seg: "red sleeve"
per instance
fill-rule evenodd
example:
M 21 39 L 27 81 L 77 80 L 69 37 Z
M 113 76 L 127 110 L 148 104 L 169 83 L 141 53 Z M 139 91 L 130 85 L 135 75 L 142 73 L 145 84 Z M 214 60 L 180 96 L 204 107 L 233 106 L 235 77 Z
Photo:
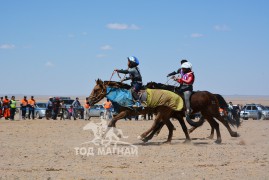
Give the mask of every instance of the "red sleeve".
M 182 78 L 180 78 L 178 79 L 177 80 L 178 83 L 182 83 Z

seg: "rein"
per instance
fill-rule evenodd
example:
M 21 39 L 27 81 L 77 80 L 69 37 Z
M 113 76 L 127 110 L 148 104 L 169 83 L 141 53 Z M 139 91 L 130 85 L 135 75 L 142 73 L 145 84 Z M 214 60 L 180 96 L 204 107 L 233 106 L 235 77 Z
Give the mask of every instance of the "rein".
M 101 96 L 102 98 L 102 94 L 103 95 L 107 96 L 112 90 L 111 88 L 108 93 L 107 91 L 106 93 L 106 87 L 104 84 L 105 88 L 102 89 L 101 93 L 100 93 L 96 96 L 91 95 L 90 98 L 90 99 L 94 99 L 92 100 L 97 101 Z M 109 85 L 110 80 L 108 83 Z

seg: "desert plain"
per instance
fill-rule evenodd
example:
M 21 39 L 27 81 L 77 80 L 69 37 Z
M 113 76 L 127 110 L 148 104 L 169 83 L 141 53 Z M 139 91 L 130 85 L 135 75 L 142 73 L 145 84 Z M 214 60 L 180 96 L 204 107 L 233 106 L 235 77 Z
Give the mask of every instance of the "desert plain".
M 225 127 L 219 122 L 222 139 L 222 144 L 215 144 L 216 134 L 213 139 L 208 139 L 211 129 L 207 122 L 190 134 L 192 139 L 191 143 L 184 143 L 185 137 L 180 125 L 176 120 L 171 120 L 176 128 L 174 132 L 173 139 L 171 144 L 162 144 L 167 139 L 168 131 L 165 126 L 160 134 L 147 143 L 143 142 L 136 137 L 141 134 L 151 126 L 152 120 L 127 121 L 123 120 L 118 121 L 117 126 L 122 132 L 124 136 L 117 145 L 117 150 L 100 150 L 101 146 L 91 143 L 85 143 L 94 139 L 96 135 L 92 130 L 82 130 L 89 123 L 100 123 L 100 118 L 93 118 L 89 121 L 81 120 L 47 120 L 43 119 L 29 120 L 20 120 L 17 115 L 15 121 L 0 119 L 0 180 L 5 179 L 44 179 L 48 180 L 59 179 L 76 179 L 80 180 L 85 179 L 195 179 L 199 180 L 208 179 L 226 179 L 265 180 L 269 179 L 269 120 L 243 120 L 240 128 L 232 127 L 232 129 L 240 134 L 240 137 L 231 137 Z M 243 97 L 239 96 L 235 97 L 230 97 L 225 97 L 226 101 L 231 101 L 235 104 L 242 104 L 255 102 L 268 105 L 269 97 Z

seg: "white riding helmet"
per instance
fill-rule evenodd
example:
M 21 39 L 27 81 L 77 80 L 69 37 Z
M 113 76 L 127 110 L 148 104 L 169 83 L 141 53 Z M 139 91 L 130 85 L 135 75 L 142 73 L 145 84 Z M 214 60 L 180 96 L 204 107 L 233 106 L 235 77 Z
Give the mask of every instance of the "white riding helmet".
M 192 64 L 190 62 L 186 62 L 182 64 L 181 67 L 182 68 L 187 68 L 192 69 Z

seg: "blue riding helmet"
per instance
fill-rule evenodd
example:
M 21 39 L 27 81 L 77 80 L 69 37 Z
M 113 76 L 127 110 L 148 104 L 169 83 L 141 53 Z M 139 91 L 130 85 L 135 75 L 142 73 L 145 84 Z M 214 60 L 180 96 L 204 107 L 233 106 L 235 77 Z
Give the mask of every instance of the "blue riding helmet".
M 138 65 L 139 65 L 139 61 L 138 58 L 137 58 L 134 56 L 129 56 L 128 59 L 129 60 L 137 64 Z

